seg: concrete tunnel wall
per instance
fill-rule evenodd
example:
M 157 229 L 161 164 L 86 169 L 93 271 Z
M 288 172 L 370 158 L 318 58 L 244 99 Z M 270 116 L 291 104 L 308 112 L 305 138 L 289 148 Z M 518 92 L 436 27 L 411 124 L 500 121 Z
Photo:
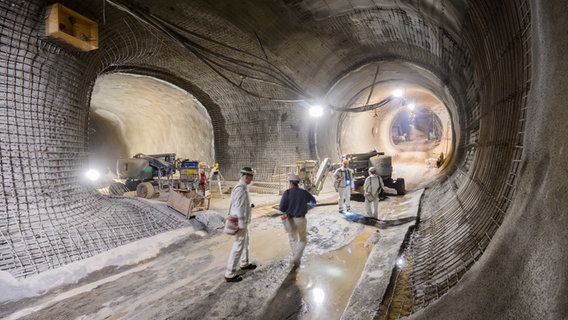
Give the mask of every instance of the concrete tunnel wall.
M 407 249 L 413 257 L 414 318 L 451 319 L 464 316 L 474 319 L 499 318 L 561 318 L 566 315 L 566 234 L 565 195 L 566 159 L 562 155 L 566 142 L 565 80 L 566 66 L 562 62 L 568 46 L 563 24 L 568 14 L 563 1 L 514 1 L 498 4 L 488 1 L 467 2 L 463 27 L 431 40 L 441 47 L 427 49 L 427 45 L 404 45 L 405 38 L 387 50 L 377 45 L 376 50 L 356 50 L 354 41 L 334 51 L 337 42 L 326 33 L 321 39 L 288 26 L 281 16 L 271 28 L 286 26 L 292 31 L 290 37 L 268 28 L 260 34 L 268 55 L 313 92 L 325 93 L 341 76 L 369 59 L 404 58 L 432 71 L 442 84 L 437 90 L 450 92 L 455 102 L 445 101 L 455 122 L 455 156 L 446 175 L 428 190 L 422 205 L 422 220 Z M 294 103 L 259 99 L 231 86 L 176 44 L 122 10 L 107 6 L 105 17 L 101 17 L 100 1 L 62 2 L 75 10 L 101 20 L 100 49 L 90 53 L 78 53 L 46 40 L 43 34 L 43 1 L 15 2 L 0 1 L 0 12 L 6 18 L 0 25 L 3 38 L 1 92 L 2 205 L 0 210 L 1 270 L 19 278 L 46 271 L 132 241 L 178 227 L 175 221 L 159 221 L 163 216 L 137 201 L 102 197 L 80 181 L 86 161 L 89 97 L 96 77 L 103 73 L 128 69 L 167 81 L 193 94 L 208 110 L 214 129 L 215 155 L 229 177 L 246 163 L 259 169 L 259 177 L 267 178 L 276 165 L 323 154 L 338 155 L 335 141 L 311 137 L 313 126 Z M 259 50 L 256 40 L 241 29 L 243 21 L 226 22 L 224 7 L 214 8 L 197 1 L 191 14 L 199 24 L 191 26 L 218 36 L 244 50 Z M 311 12 L 299 3 L 292 3 L 286 12 L 302 17 L 295 21 L 310 24 L 310 16 L 318 19 L 318 25 L 344 26 L 346 34 L 365 34 L 368 29 L 356 30 L 352 23 L 364 10 L 334 16 L 332 12 Z M 134 212 L 146 216 L 144 232 L 132 226 L 118 235 L 112 225 L 127 225 Z M 258 83 L 254 88 L 285 100 L 286 92 Z M 399 8 L 415 19 L 413 1 Z M 408 34 L 428 37 L 410 22 Z M 334 138 L 341 129 L 330 124 L 328 130 Z M 168 7 L 151 7 L 158 15 L 168 11 Z M 267 19 L 283 8 L 270 11 L 265 5 Z M 461 20 L 449 9 L 448 19 Z M 218 47 L 219 52 L 233 53 L 230 48 Z M 496 303 L 496 297 L 505 298 L 508 304 Z M 192 23 L 185 19 L 179 19 L 180 26 Z M 315 54 L 323 50 L 326 60 Z M 433 23 L 424 17 L 421 23 Z
M 203 106 L 190 94 L 172 85 L 156 79 L 142 76 L 118 73 L 112 73 L 98 77 L 93 90 L 90 106 L 90 120 L 89 149 L 89 165 L 100 170 L 107 168 L 116 172 L 116 159 L 133 157 L 137 153 L 151 154 L 176 153 L 176 158 L 183 159 L 198 160 L 210 165 L 215 163 L 213 139 L 213 129 L 209 115 Z

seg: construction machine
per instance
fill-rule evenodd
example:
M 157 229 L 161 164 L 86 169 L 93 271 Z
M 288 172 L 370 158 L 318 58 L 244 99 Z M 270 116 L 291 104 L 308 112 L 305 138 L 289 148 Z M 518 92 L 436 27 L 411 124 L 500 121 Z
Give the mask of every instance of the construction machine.
M 109 188 L 111 194 L 117 195 L 121 195 L 126 191 L 132 191 L 136 190 L 138 197 L 151 198 L 158 192 L 164 190 L 169 190 L 172 188 L 188 190 L 200 190 L 204 191 L 207 187 L 207 179 L 204 170 L 200 169 L 198 161 L 177 159 L 175 153 L 153 154 L 145 155 L 147 154 L 138 153 L 132 158 L 117 159 L 117 172 L 120 182 L 117 182 Z
M 384 154 L 384 152 L 380 152 L 373 150 L 366 153 L 356 153 L 343 155 L 343 159 L 349 160 L 349 166 L 353 171 L 354 178 L 355 192 L 363 194 L 364 193 L 363 188 L 364 182 L 368 174 L 369 167 L 375 167 L 377 175 L 381 176 L 385 186 L 396 190 L 398 196 L 406 193 L 405 186 L 405 182 L 404 178 L 393 178 L 392 174 L 393 170 L 392 163 L 392 157 Z M 338 168 L 340 164 L 334 164 L 332 167 Z
M 321 191 L 326 177 L 330 169 L 330 162 L 329 158 L 325 158 L 318 166 L 317 161 L 313 160 L 304 160 L 296 162 L 297 172 L 300 178 L 300 184 L 309 192 L 314 195 L 318 195 Z
M 349 168 L 353 169 L 355 193 L 364 194 L 363 188 L 364 182 L 368 175 L 368 171 L 369 167 L 375 167 L 377 175 L 381 176 L 385 186 L 396 190 L 397 195 L 402 195 L 406 193 L 405 186 L 405 180 L 402 178 L 394 178 L 392 174 L 393 170 L 392 163 L 392 157 L 386 155 L 382 152 L 374 150 L 366 153 L 356 153 L 343 155 L 343 159 L 349 160 Z M 300 184 L 313 195 L 318 195 L 321 191 L 328 172 L 333 171 L 340 167 L 341 163 L 331 163 L 329 158 L 325 158 L 318 166 L 317 160 L 307 160 L 297 161 L 294 172 L 286 172 L 289 173 L 297 173 L 300 177 Z
M 125 192 L 130 191 L 136 191 L 138 197 L 148 198 L 152 198 L 157 191 L 169 188 L 173 175 L 176 171 L 176 153 L 153 154 L 149 155 L 138 153 L 132 158 L 117 159 L 116 169 L 119 181 L 112 184 L 109 188 L 110 194 L 117 195 L 121 195 Z
M 136 191 L 136 196 L 143 198 L 151 198 L 163 191 L 168 191 L 167 205 L 189 218 L 193 211 L 208 209 L 210 198 L 207 174 L 209 167 L 205 164 L 198 161 L 177 159 L 175 153 L 153 154 L 148 155 L 139 153 L 133 157 L 117 160 L 117 172 L 120 182 L 116 182 L 109 187 L 109 193 L 113 195 L 122 195 L 128 191 Z

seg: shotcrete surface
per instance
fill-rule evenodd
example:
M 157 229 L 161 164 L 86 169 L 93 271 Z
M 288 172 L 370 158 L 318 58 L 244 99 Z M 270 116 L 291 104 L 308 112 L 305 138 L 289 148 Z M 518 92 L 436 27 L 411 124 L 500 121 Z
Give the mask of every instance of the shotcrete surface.
M 281 319 L 293 317 L 299 319 L 340 319 L 372 319 L 376 313 L 382 296 L 386 289 L 400 246 L 409 226 L 414 224 L 422 189 L 401 196 L 391 195 L 380 204 L 380 220 L 365 217 L 363 203 L 355 197 L 352 201 L 352 212 L 342 216 L 337 209 L 337 194 L 332 190 L 325 190 L 317 198 L 319 204 L 308 212 L 308 243 L 300 269 L 293 270 L 288 261 L 290 250 L 286 234 L 281 225 L 279 211 L 275 209 L 280 195 L 251 193 L 251 198 L 255 205 L 250 233 L 251 260 L 260 266 L 254 271 L 241 272 L 244 280 L 238 283 L 226 283 L 222 277 L 233 239 L 220 231 L 221 224 L 214 226 L 215 217 L 226 215 L 230 200 L 228 195 L 213 195 L 209 210 L 197 213 L 191 220 L 205 221 L 205 225 L 192 223 L 193 227 L 172 231 L 170 243 L 161 235 L 146 240 L 119 255 L 141 255 L 150 240 L 154 243 L 166 242 L 158 254 L 133 263 L 110 265 L 99 269 L 72 283 L 63 283 L 37 295 L 0 304 L 0 316 L 7 319 L 256 319 Z M 167 206 L 163 200 L 149 200 L 150 205 Z M 102 256 L 95 256 L 92 261 L 110 259 Z M 59 273 L 69 272 L 65 267 Z M 57 269 L 52 277 L 57 278 Z

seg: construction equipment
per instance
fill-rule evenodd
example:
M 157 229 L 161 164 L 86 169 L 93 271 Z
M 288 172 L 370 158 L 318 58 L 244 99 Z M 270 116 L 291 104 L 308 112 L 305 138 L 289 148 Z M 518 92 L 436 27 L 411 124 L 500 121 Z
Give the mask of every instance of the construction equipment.
M 406 193 L 405 186 L 405 180 L 402 178 L 394 178 L 392 174 L 393 170 L 392 165 L 392 157 L 384 154 L 385 153 L 374 150 L 366 153 L 356 153 L 343 155 L 343 159 L 349 160 L 349 168 L 353 169 L 353 177 L 355 188 L 355 193 L 364 194 L 363 188 L 364 182 L 368 174 L 369 167 L 375 167 L 377 175 L 382 177 L 385 187 L 395 189 L 398 195 L 402 195 Z M 296 170 L 296 172 L 287 170 L 286 174 L 291 173 L 297 173 L 300 177 L 300 183 L 304 188 L 314 195 L 318 195 L 322 189 L 326 177 L 328 172 L 333 171 L 342 165 L 339 163 L 331 163 L 329 158 L 325 158 L 318 166 L 317 161 L 313 160 L 304 160 L 296 162 L 296 169 L 291 166 L 286 166 Z
M 199 161 L 184 159 L 186 160 L 177 159 L 175 153 L 153 154 L 149 155 L 138 153 L 133 158 L 117 159 L 117 172 L 119 180 L 116 184 L 122 184 L 126 188 L 109 188 L 112 194 L 117 194 L 117 192 L 112 190 L 121 190 L 137 191 L 137 196 L 145 198 L 152 198 L 158 192 L 164 190 L 178 189 L 185 190 L 195 190 L 200 191 L 203 195 L 208 188 L 208 181 L 206 173 L 208 166 L 204 164 L 200 165 Z
M 146 155 L 138 152 L 133 158 L 117 159 L 117 171 L 118 177 L 121 182 L 117 182 L 109 187 L 111 194 L 116 194 L 125 189 L 131 191 L 136 190 L 137 196 L 145 198 L 151 198 L 155 195 L 156 191 L 171 187 L 173 175 L 176 171 L 176 153 L 170 153 Z
M 121 182 L 116 182 L 109 187 L 109 193 L 116 195 L 122 195 L 126 191 L 136 191 L 136 196 L 144 198 L 152 198 L 161 191 L 168 191 L 167 205 L 189 218 L 193 211 L 208 209 L 210 198 L 207 174 L 210 169 L 207 165 L 198 161 L 185 159 L 186 160 L 177 159 L 175 153 L 156 154 L 148 155 L 140 153 L 131 158 L 117 160 L 117 173 Z
M 325 158 L 318 167 L 317 161 L 313 160 L 304 160 L 296 162 L 297 172 L 300 178 L 300 182 L 307 191 L 314 195 L 318 195 L 323 188 L 323 186 L 327 173 L 330 169 L 330 162 L 329 158 Z
M 355 191 L 362 194 L 364 193 L 363 188 L 364 182 L 368 174 L 368 167 L 375 167 L 377 175 L 381 176 L 385 186 L 396 190 L 398 196 L 406 193 L 405 186 L 405 182 L 403 178 L 398 178 L 394 179 L 392 175 L 393 170 L 392 165 L 392 157 L 384 154 L 384 152 L 380 152 L 373 150 L 366 153 L 356 153 L 343 155 L 343 159 L 349 160 L 349 168 L 353 169 Z M 338 168 L 340 164 L 334 164 L 333 167 Z
M 168 195 L 167 204 L 170 207 L 185 215 L 189 219 L 193 211 L 208 210 L 210 205 L 210 197 L 209 186 L 206 171 L 211 169 L 205 164 L 190 160 L 176 161 L 176 167 L 179 172 L 179 178 L 173 179 L 173 183 Z
M 321 192 L 326 176 L 330 169 L 330 162 L 329 158 L 325 158 L 320 164 L 315 160 L 302 160 L 296 161 L 296 163 L 292 165 L 284 165 L 278 166 L 273 178 L 276 183 L 266 183 L 265 185 L 269 187 L 275 187 L 280 195 L 288 188 L 288 183 L 286 179 L 289 174 L 297 174 L 300 178 L 299 184 L 306 190 L 312 194 L 317 195 Z

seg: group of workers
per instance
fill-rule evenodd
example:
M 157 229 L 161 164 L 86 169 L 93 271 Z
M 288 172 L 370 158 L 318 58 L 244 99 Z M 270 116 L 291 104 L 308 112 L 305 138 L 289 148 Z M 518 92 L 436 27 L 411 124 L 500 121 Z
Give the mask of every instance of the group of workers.
M 336 169 L 334 173 L 335 183 L 334 185 L 339 194 L 338 202 L 339 206 L 339 212 L 343 214 L 345 212 L 344 208 L 346 207 L 347 211 L 351 211 L 350 199 L 352 190 L 354 192 L 355 186 L 353 177 L 354 173 L 353 169 L 349 168 L 349 160 L 344 159 L 340 168 Z M 376 169 L 373 167 L 368 167 L 368 175 L 364 181 L 363 190 L 365 201 L 365 210 L 368 217 L 378 218 L 378 208 L 381 190 L 384 190 L 384 184 L 382 178 L 376 174 Z
M 240 172 L 240 179 L 232 190 L 229 216 L 239 220 L 234 235 L 234 241 L 230 252 L 224 277 L 226 282 L 238 282 L 243 279 L 238 268 L 243 271 L 256 269 L 257 265 L 250 262 L 249 251 L 249 237 L 248 226 L 251 221 L 253 204 L 250 199 L 248 188 L 254 177 L 255 171 L 250 167 L 243 167 Z M 309 207 L 316 206 L 316 200 L 312 194 L 299 187 L 300 177 L 294 173 L 287 176 L 288 189 L 284 191 L 279 203 L 279 210 L 284 214 L 281 218 L 288 236 L 292 252 L 291 264 L 293 270 L 299 267 L 302 256 L 307 243 L 307 222 L 305 217 Z M 351 211 L 350 200 L 351 192 L 354 188 L 353 177 L 353 170 L 348 168 L 349 160 L 343 160 L 341 167 L 334 171 L 335 186 L 339 194 L 339 213 L 345 213 L 344 208 Z M 384 187 L 381 177 L 376 174 L 375 170 L 372 166 L 368 171 L 369 175 L 364 182 L 365 207 L 367 215 L 378 218 L 379 191 Z

